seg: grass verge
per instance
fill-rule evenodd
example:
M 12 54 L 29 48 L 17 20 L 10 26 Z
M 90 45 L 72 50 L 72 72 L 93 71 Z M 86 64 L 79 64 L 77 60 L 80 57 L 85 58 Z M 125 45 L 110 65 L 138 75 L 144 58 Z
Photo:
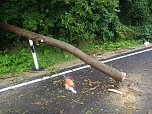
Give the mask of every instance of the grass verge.
M 34 66 L 31 52 L 30 48 L 27 47 L 29 46 L 24 47 L 20 46 L 22 47 L 13 48 L 15 49 L 2 51 L 0 53 L 0 76 L 2 76 L 7 73 L 21 73 L 25 71 L 27 71 L 33 68 Z M 42 45 L 38 47 L 35 47 L 37 56 L 38 58 L 39 65 L 45 68 L 53 66 L 53 65 L 68 61 L 75 58 L 73 55 L 66 52 L 57 48 L 52 47 L 50 46 Z M 81 50 L 86 50 L 88 51 L 96 49 L 97 50 L 96 53 L 102 53 L 120 48 L 128 48 L 140 44 L 140 41 L 138 40 L 119 40 L 121 41 L 113 42 L 107 42 L 103 44 L 97 44 L 99 45 L 92 44 L 88 44 L 84 46 L 86 47 L 80 47 Z

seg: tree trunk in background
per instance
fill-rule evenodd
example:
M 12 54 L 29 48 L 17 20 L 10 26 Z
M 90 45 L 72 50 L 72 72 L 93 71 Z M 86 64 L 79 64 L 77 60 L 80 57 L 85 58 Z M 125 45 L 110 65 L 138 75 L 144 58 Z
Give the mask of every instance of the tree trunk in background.
M 36 42 L 43 40 L 46 44 L 54 46 L 62 49 L 74 55 L 87 64 L 100 71 L 108 75 L 114 79 L 118 82 L 119 82 L 123 81 L 126 75 L 126 74 L 115 69 L 102 63 L 99 61 L 98 61 L 86 54 L 75 47 L 69 44 L 59 40 L 53 39 L 55 38 L 45 36 L 29 31 L 12 25 L 1 23 L 0 24 L 0 28 L 9 32 L 11 32 L 21 36 L 27 39 L 30 39 Z

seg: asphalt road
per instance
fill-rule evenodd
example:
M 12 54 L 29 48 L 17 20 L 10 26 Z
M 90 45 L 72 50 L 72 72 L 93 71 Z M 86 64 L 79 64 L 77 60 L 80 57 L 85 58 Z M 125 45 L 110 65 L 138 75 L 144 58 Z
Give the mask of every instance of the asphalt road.
M 130 56 L 126 57 L 121 57 L 135 52 L 128 53 L 107 59 L 108 60 L 114 58 L 121 58 L 105 63 L 115 68 L 123 71 L 127 73 L 128 77 L 127 83 L 132 84 L 134 88 L 133 87 L 132 91 L 125 96 L 118 95 L 118 94 L 106 91 L 110 88 L 118 89 L 118 85 L 111 78 L 100 72 L 90 67 L 73 72 L 64 75 L 67 76 L 71 76 L 75 81 L 76 88 L 78 92 L 74 94 L 69 91 L 65 90 L 62 84 L 63 75 L 56 77 L 52 78 L 31 84 L 6 91 L 0 93 L 0 113 L 5 114 L 110 114 L 141 114 L 152 114 L 152 72 L 152 50 L 149 51 Z M 137 50 L 137 52 L 141 50 Z M 91 86 L 90 84 L 91 81 Z

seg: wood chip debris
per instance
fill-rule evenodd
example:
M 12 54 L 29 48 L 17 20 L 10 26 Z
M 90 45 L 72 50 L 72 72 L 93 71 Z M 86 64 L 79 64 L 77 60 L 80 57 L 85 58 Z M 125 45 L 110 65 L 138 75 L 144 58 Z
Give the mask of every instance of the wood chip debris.
M 91 88 L 93 85 L 91 80 L 88 80 L 88 84 Z
M 117 93 L 121 95 L 124 94 L 122 92 L 115 89 L 108 89 L 109 92 L 112 92 Z
M 92 91 L 99 87 L 99 85 L 98 85 L 94 87 L 89 89 L 91 91 Z

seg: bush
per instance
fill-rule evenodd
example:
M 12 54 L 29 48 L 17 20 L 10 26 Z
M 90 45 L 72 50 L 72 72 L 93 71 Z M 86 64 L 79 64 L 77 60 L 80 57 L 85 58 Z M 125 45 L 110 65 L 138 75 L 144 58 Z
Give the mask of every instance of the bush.
M 112 40 L 114 40 L 118 30 L 120 24 L 119 21 L 117 14 L 119 5 L 119 1 L 117 0 L 112 1 L 110 0 L 93 0 L 95 1 L 89 0 L 74 0 L 76 1 L 68 0 L 34 0 L 8 0 L 10 1 L 5 1 L 1 6 L 0 10 L 1 16 L 1 21 L 4 22 L 22 27 L 35 32 L 46 35 L 50 35 L 58 39 L 66 41 L 70 43 L 74 43 L 79 44 L 88 41 L 94 41 L 97 39 L 101 41 Z
M 151 33 L 152 27 L 152 1 L 150 0 L 120 0 L 120 8 L 121 12 L 119 13 L 119 17 L 121 21 L 122 22 L 131 30 L 124 31 L 122 32 L 124 36 L 129 37 L 130 35 L 133 38 L 137 39 L 141 39 L 143 42 L 146 41 L 152 41 L 152 31 Z M 128 33 L 126 34 L 124 35 L 124 33 Z M 122 29 L 125 30 L 127 29 Z
M 120 4 L 121 14 L 123 18 L 125 18 L 124 20 L 128 23 L 132 25 L 143 25 L 146 21 L 147 23 L 147 20 L 150 15 L 150 11 L 151 5 L 148 4 L 152 1 L 150 0 L 120 0 Z
M 136 28 L 139 33 L 140 33 L 139 38 L 142 39 L 143 42 L 148 41 L 150 41 L 151 43 L 152 39 L 152 24 L 148 24 L 150 25 L 144 25 L 137 28 Z
M 149 1 L 148 5 L 149 3 L 150 12 L 152 15 L 152 1 L 150 0 Z

